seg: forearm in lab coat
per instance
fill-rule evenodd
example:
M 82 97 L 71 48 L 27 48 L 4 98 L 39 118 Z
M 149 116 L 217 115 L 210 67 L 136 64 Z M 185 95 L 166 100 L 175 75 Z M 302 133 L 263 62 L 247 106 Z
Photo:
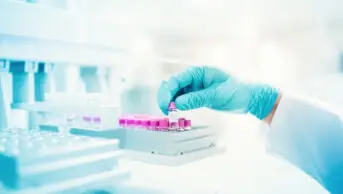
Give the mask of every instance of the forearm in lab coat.
M 343 194 L 343 124 L 341 119 L 337 114 L 323 106 L 313 102 L 310 102 L 306 99 L 297 98 L 293 96 L 283 95 L 275 114 L 268 133 L 268 145 L 269 151 L 282 157 L 305 172 L 319 182 L 325 188 L 330 192 L 334 194 Z

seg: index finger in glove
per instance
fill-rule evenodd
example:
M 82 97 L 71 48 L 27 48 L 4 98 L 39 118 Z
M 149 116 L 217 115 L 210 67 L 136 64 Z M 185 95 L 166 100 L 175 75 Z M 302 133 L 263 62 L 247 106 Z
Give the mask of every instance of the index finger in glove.
M 183 94 L 184 94 L 184 88 L 188 87 L 195 88 L 200 88 L 202 84 L 202 79 L 204 74 L 204 70 L 203 67 L 191 67 L 185 71 L 173 76 L 167 81 L 162 82 L 158 92 L 158 103 L 163 113 L 166 114 L 168 113 L 168 109 L 169 103 L 179 96 Z

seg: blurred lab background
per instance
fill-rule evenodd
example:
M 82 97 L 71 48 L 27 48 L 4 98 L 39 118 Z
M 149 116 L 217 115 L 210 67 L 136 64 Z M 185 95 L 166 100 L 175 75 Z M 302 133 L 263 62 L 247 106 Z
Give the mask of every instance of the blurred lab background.
M 343 80 L 342 70 L 343 28 L 343 3 L 338 0 L 168 0 L 161 1 L 145 0 L 46 0 L 16 1 L 0 0 L 0 58 L 53 61 L 54 69 L 52 83 L 48 93 L 65 92 L 71 95 L 79 95 L 90 91 L 106 96 L 107 100 L 119 106 L 122 113 L 161 114 L 156 104 L 156 92 L 160 82 L 192 65 L 212 65 L 223 69 L 242 79 L 266 82 L 286 90 L 294 90 L 302 94 L 317 98 L 337 107 L 342 104 L 343 94 L 339 87 Z M 174 189 L 191 188 L 238 194 L 255 193 L 300 193 L 322 194 L 326 193 L 317 183 L 289 164 L 266 154 L 260 123 L 256 119 L 244 116 L 219 113 L 208 110 L 198 110 L 184 113 L 193 123 L 211 125 L 221 130 L 221 140 L 228 150 L 225 154 L 176 168 L 165 167 L 138 163 L 130 163 L 134 173 L 133 182 L 149 187 Z M 8 105 L 6 109 L 10 126 L 26 127 L 30 125 L 30 116 L 26 111 L 14 110 Z M 5 100 L 12 99 L 11 77 L 3 72 L 1 80 Z M 87 75 L 93 72 L 90 66 L 95 67 L 99 79 L 92 80 L 98 87 L 88 88 L 83 85 L 82 79 L 88 79 Z M 85 42 L 100 49 L 96 53 L 84 46 L 79 46 Z M 8 2 L 19 2 L 12 5 Z

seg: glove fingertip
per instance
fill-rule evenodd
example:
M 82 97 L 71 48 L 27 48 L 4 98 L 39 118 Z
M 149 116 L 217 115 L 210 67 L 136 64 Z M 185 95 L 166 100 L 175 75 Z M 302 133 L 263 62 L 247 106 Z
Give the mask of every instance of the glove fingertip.
M 178 109 L 183 111 L 191 109 L 190 108 L 188 101 L 188 98 L 184 95 L 182 95 L 175 99 L 175 104 L 177 108 Z

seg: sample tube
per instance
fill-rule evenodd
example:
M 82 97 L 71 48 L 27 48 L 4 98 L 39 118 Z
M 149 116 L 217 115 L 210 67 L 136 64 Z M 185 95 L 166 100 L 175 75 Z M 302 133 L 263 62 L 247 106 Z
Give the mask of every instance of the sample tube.
M 157 119 L 154 119 L 150 120 L 150 129 L 154 131 L 157 131 L 158 130 L 159 122 Z
M 134 124 L 135 128 L 139 128 L 138 129 L 142 128 L 142 120 L 138 119 L 136 119 L 135 121 L 134 119 Z
M 150 129 L 150 120 L 143 120 L 142 123 L 142 128 L 147 129 L 147 130 Z
M 190 130 L 191 128 L 191 120 L 185 120 L 185 128 L 186 130 Z
M 168 109 L 169 113 L 168 111 L 169 123 L 169 129 L 171 130 L 175 130 L 179 129 L 179 113 L 174 102 L 171 102 L 169 105 Z
M 133 128 L 134 126 L 134 119 L 128 119 L 127 121 L 127 125 L 125 125 L 129 128 Z
M 97 116 L 96 116 L 94 117 L 93 118 L 93 123 L 94 123 L 96 127 L 100 127 L 101 121 L 101 117 Z
M 124 128 L 125 126 L 126 128 L 126 119 L 122 118 L 120 118 L 119 121 L 119 126 Z
M 186 122 L 185 118 L 180 118 L 179 121 L 179 126 L 181 130 L 185 130 L 186 126 L 185 128 L 185 120 Z
M 169 120 L 167 119 L 163 119 L 159 120 L 159 130 L 162 131 L 168 131 L 169 125 Z
M 89 116 L 83 116 L 83 118 L 82 118 L 84 123 L 89 127 L 91 126 L 91 124 L 92 118 Z

